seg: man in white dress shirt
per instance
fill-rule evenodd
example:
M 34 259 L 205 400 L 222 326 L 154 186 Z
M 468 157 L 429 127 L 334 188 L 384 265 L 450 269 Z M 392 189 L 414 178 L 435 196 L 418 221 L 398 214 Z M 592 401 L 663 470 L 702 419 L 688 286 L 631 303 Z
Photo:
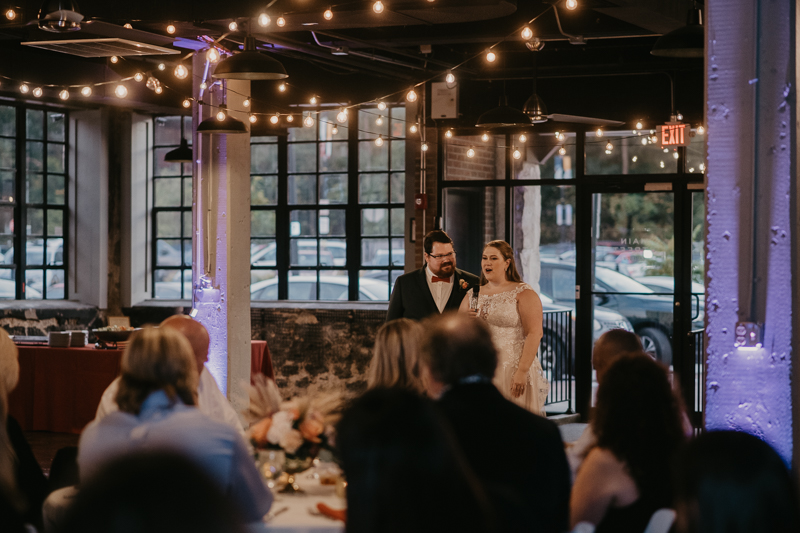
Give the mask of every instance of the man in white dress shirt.
M 163 321 L 160 327 L 167 327 L 177 330 L 188 339 L 194 353 L 199 375 L 197 391 L 198 395 L 198 409 L 214 420 L 228 424 L 244 435 L 244 430 L 240 419 L 229 402 L 221 392 L 215 380 L 205 366 L 207 360 L 210 341 L 208 332 L 204 326 L 187 315 L 173 315 Z M 97 410 L 95 421 L 98 421 L 110 413 L 119 410 L 115 400 L 119 384 L 119 376 L 108 387 L 104 392 Z

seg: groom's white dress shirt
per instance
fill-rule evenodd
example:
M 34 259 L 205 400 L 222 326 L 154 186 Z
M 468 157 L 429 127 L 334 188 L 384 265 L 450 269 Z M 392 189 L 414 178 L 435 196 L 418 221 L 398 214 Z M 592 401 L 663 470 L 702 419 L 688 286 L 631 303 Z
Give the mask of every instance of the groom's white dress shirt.
M 438 281 L 440 282 L 433 282 L 432 279 L 434 275 L 427 266 L 425 270 L 428 286 L 440 313 L 443 311 L 452 292 L 454 278 L 454 274 L 447 278 L 451 281 L 449 283 Z

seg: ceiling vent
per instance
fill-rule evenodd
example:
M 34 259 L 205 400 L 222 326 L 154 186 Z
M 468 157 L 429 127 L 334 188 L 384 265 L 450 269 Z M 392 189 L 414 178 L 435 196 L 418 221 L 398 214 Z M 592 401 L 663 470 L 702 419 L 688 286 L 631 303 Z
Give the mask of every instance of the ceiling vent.
M 126 56 L 134 56 L 180 54 L 179 50 L 172 49 L 145 43 L 118 38 L 98 38 L 96 39 L 77 39 L 42 41 L 30 41 L 20 43 L 24 45 L 86 58 L 95 57 Z

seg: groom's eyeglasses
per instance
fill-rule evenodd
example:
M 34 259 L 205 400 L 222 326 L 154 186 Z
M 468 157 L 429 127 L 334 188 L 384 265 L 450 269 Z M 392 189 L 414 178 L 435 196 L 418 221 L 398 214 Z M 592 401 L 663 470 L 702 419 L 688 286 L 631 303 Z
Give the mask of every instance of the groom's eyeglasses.
M 437 260 L 441 260 L 449 258 L 453 258 L 457 255 L 454 251 L 449 253 L 436 255 L 428 254 L 430 258 Z

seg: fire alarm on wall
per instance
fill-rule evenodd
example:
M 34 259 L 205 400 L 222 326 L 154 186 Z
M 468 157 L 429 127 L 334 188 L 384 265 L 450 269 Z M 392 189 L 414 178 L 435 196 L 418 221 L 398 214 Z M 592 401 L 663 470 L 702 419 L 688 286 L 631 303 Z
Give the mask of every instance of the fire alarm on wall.
M 421 193 L 417 193 L 419 194 L 415 194 L 415 198 L 414 201 L 416 209 L 423 210 L 427 209 L 427 194 Z

